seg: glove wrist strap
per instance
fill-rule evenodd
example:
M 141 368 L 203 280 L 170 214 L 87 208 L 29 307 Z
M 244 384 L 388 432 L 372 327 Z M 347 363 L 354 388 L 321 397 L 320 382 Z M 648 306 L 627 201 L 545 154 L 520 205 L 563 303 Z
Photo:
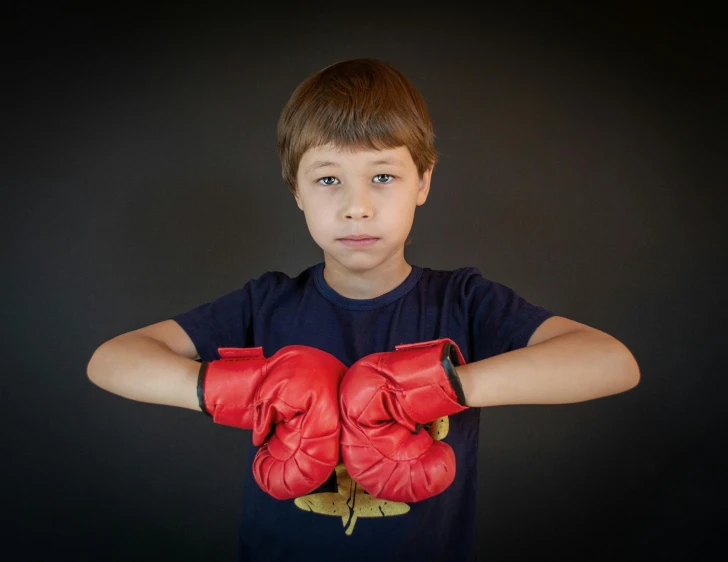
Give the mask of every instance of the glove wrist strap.
M 462 365 L 458 350 L 453 343 L 446 343 L 443 347 L 443 355 L 441 363 L 446 373 L 456 395 L 458 402 L 461 406 L 467 406 L 466 401 L 461 381 L 454 365 Z
M 202 412 L 212 418 L 212 415 L 206 407 L 204 397 L 204 383 L 206 372 L 207 372 L 208 362 L 202 362 L 199 370 L 197 382 L 197 394 L 199 406 Z

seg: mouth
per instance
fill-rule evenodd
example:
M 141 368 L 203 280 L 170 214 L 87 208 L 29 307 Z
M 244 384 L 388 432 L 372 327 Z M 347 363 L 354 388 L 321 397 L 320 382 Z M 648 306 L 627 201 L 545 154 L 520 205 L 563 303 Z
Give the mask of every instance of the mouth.
M 344 238 L 337 240 L 345 246 L 353 248 L 362 248 L 371 246 L 375 244 L 378 240 L 378 238 L 371 237 L 365 236 L 367 237 L 350 237 Z

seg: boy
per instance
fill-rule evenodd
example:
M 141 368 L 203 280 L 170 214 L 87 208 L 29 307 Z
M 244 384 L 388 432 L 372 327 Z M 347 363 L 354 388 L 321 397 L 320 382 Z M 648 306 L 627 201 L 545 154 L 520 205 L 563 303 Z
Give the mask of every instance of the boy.
M 253 430 L 239 536 L 239 560 L 468 560 L 474 557 L 479 407 L 510 404 L 553 404 L 583 401 L 626 391 L 639 383 L 639 369 L 633 355 L 614 337 L 529 303 L 505 286 L 485 279 L 475 267 L 442 272 L 407 264 L 404 253 L 416 208 L 427 200 L 436 157 L 433 129 L 425 104 L 413 83 L 391 65 L 371 58 L 340 62 L 315 73 L 296 88 L 278 123 L 278 146 L 284 180 L 304 214 L 310 234 L 323 251 L 325 260 L 293 278 L 279 272 L 267 272 L 238 290 L 167 320 L 117 337 L 99 347 L 88 365 L 88 375 L 95 384 L 128 398 L 204 411 L 216 422 Z

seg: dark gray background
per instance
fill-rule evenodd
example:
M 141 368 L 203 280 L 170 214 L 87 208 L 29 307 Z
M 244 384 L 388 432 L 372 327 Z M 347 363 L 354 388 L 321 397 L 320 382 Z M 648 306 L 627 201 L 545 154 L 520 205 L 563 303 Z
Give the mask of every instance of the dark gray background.
M 154 323 L 229 292 L 271 269 L 292 275 L 323 259 L 280 175 L 275 133 L 277 116 L 297 84 L 322 67 L 347 58 L 374 57 L 393 63 L 419 86 L 434 119 L 440 157 L 427 203 L 417 210 L 407 260 L 437 270 L 473 266 L 537 304 L 612 334 L 631 349 L 641 366 L 642 384 L 628 393 L 574 405 L 497 407 L 482 411 L 477 547 L 483 560 L 600 560 L 705 559 L 725 528 L 725 299 L 722 270 L 725 265 L 724 91 L 718 86 L 725 67 L 717 17 L 698 9 L 667 13 L 658 5 L 638 9 L 619 4 L 538 11 L 519 3 L 511 11 L 446 2 L 431 7 L 369 4 L 292 7 L 274 4 L 253 8 L 136 10 L 126 4 L 116 12 L 6 7 L 4 22 L 2 131 L 4 333 L 3 420 L 3 547 L 29 560 L 233 560 L 248 433 L 214 424 L 192 411 L 133 402 L 100 390 L 86 379 L 86 365 L 96 346 L 123 332 Z

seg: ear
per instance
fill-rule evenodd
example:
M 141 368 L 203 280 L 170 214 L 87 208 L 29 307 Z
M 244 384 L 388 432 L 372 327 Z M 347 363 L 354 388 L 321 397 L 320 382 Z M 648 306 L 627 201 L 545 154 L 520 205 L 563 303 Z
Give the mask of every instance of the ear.
M 424 204 L 426 200 L 429 193 L 430 186 L 432 173 L 435 167 L 433 166 L 423 172 L 422 178 L 419 178 L 419 188 L 417 196 L 417 206 Z
M 303 211 L 302 202 L 299 195 L 297 188 L 294 194 L 294 197 L 296 201 L 298 208 Z

